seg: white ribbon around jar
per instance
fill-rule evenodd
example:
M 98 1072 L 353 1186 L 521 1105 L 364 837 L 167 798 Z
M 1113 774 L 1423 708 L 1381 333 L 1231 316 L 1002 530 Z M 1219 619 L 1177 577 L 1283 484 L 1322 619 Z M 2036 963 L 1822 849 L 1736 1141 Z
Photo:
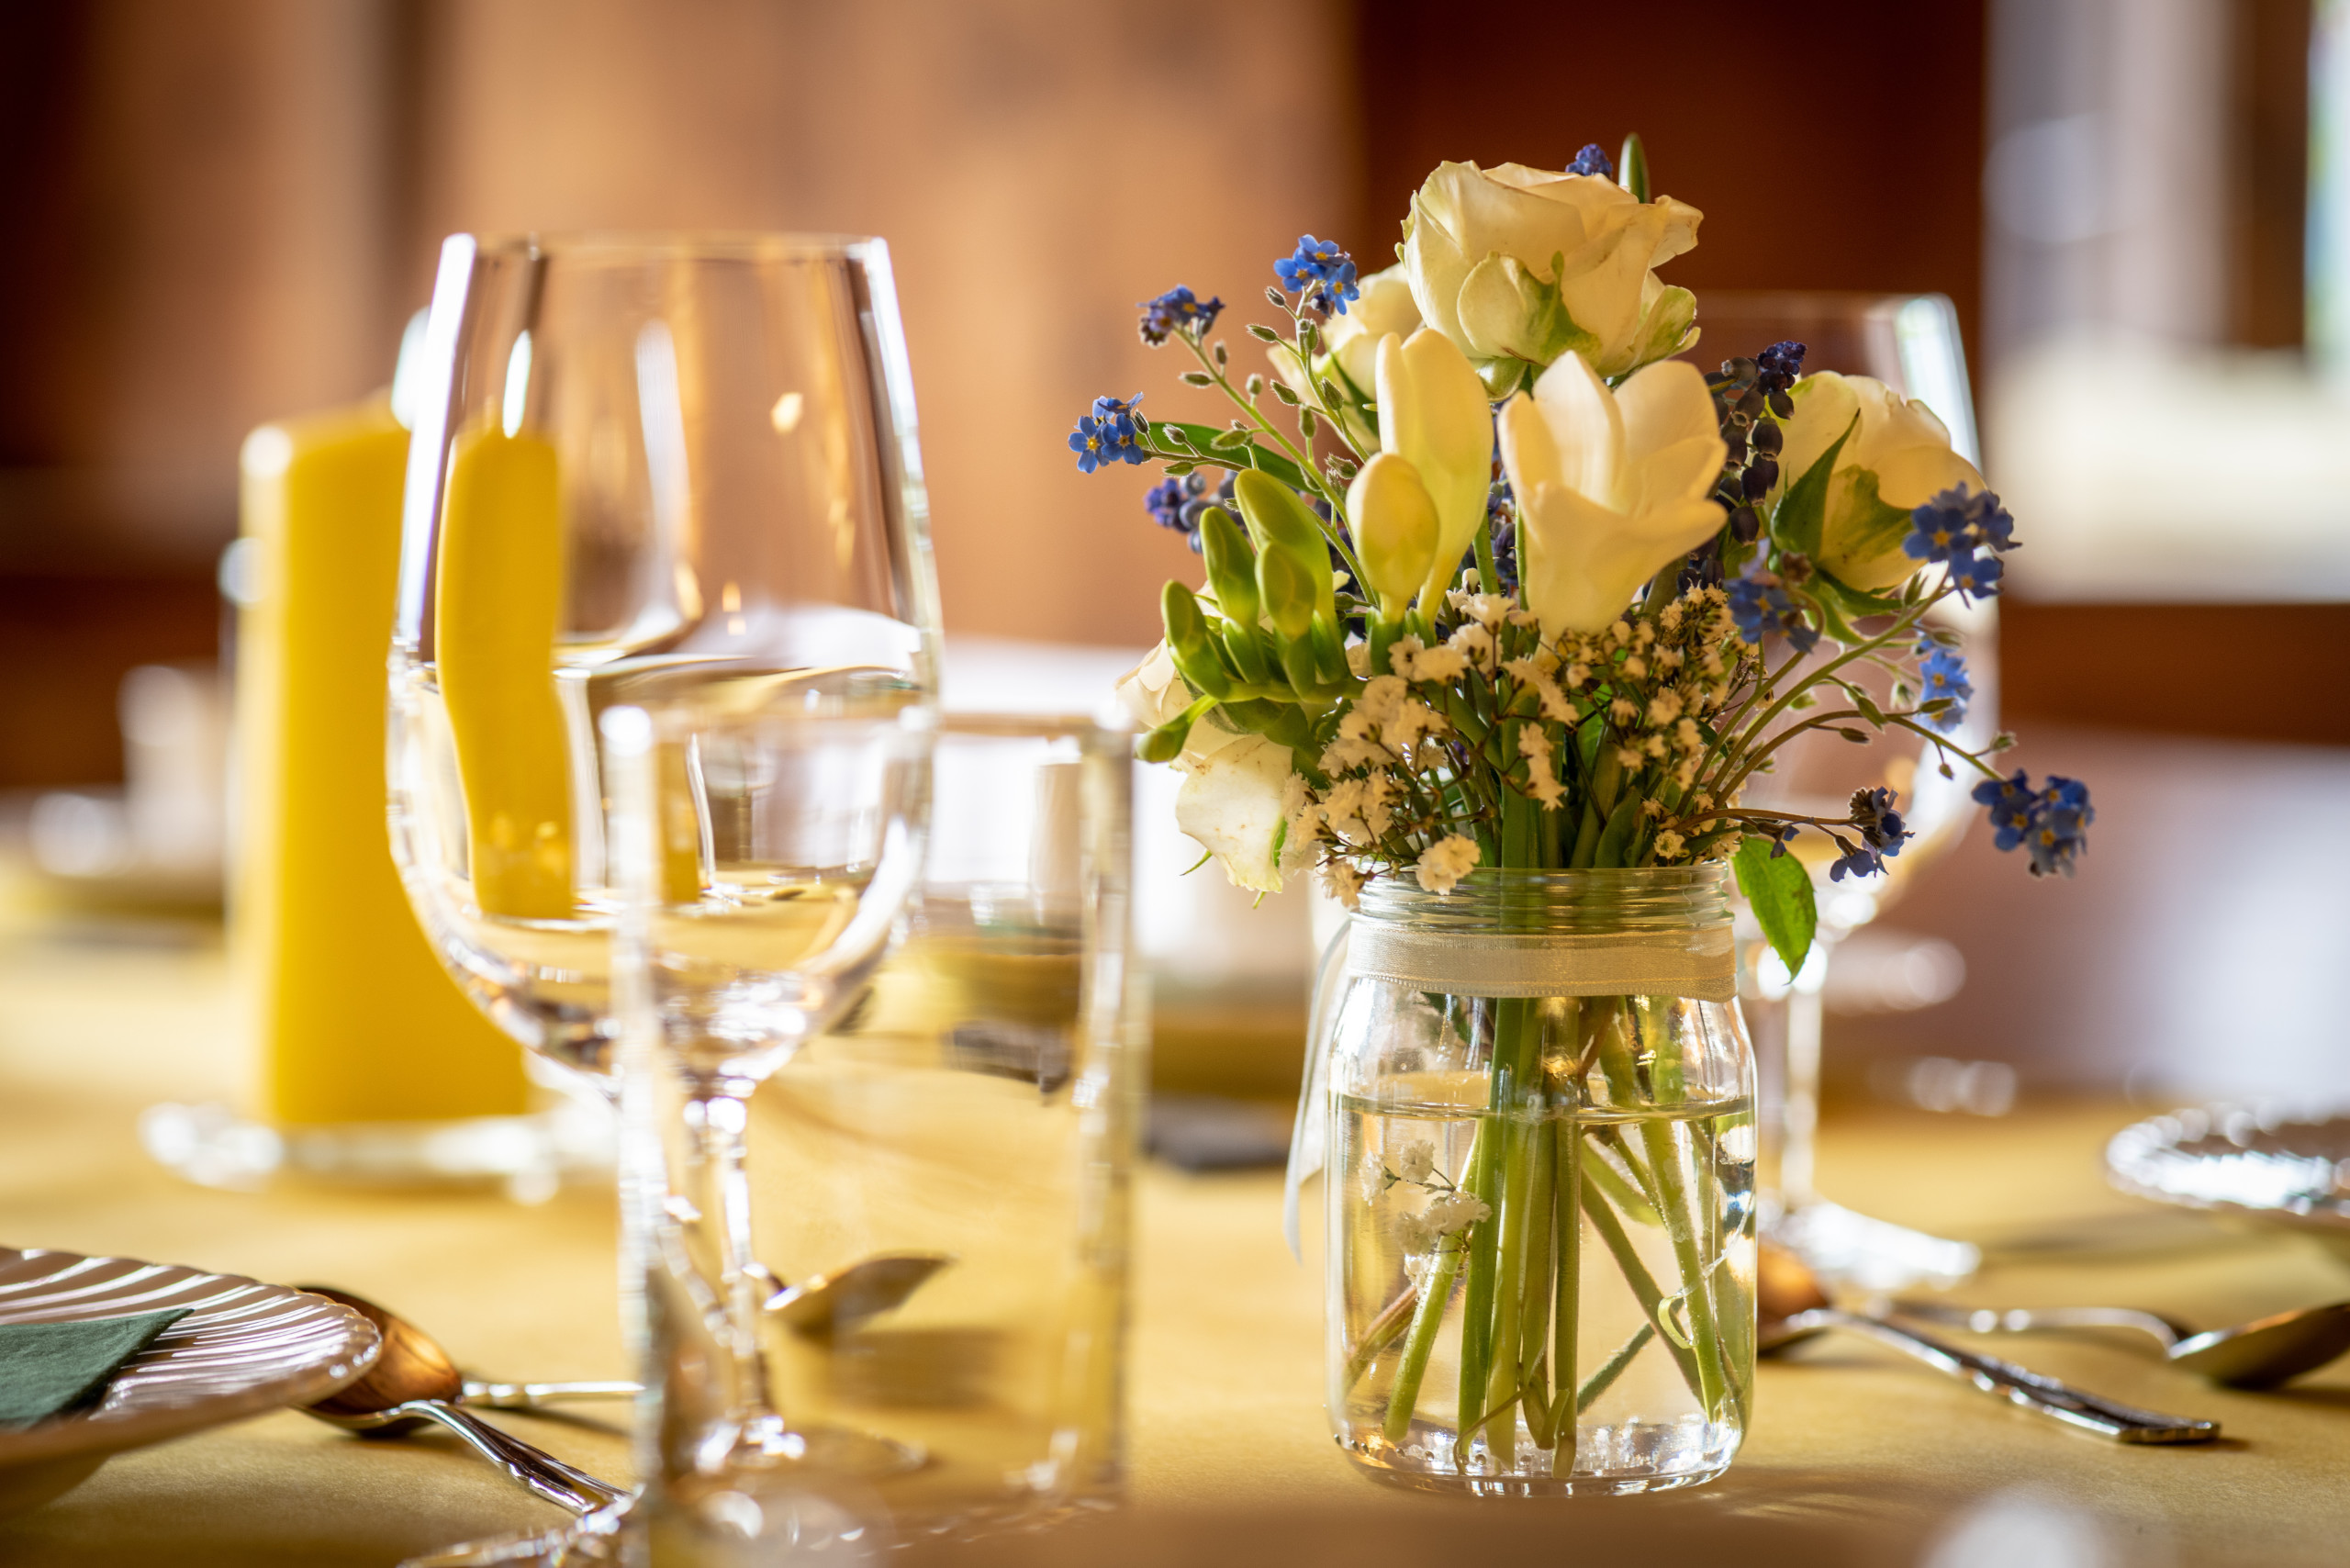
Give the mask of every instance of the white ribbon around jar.
M 1300 1194 L 1304 1182 L 1323 1170 L 1326 1155 L 1328 1058 L 1335 1040 L 1333 1008 L 1348 979 L 1382 980 L 1442 995 L 1503 998 L 1661 995 L 1725 1002 L 1736 995 L 1735 942 L 1730 925 L 1644 933 L 1549 934 L 1446 933 L 1356 920 L 1342 924 L 1320 957 L 1313 998 L 1304 1087 L 1296 1112 L 1285 1185 L 1284 1234 L 1293 1256 L 1300 1256 Z

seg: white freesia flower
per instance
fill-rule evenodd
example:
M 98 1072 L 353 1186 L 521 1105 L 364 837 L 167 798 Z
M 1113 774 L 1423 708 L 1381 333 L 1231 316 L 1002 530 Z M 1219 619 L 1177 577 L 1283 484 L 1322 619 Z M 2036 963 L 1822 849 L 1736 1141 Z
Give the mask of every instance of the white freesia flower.
M 1795 411 L 1783 424 L 1785 438 L 1778 483 L 1764 503 L 1772 516 L 1774 535 L 1784 547 L 1804 553 L 1846 586 L 1872 592 L 1906 582 L 1920 563 L 1903 549 L 1913 509 L 1952 486 L 1986 488 L 1981 473 L 1952 449 L 1947 428 L 1922 402 L 1904 398 L 1875 378 L 1823 372 L 1802 378 L 1790 391 Z M 1822 491 L 1791 508 L 1785 504 L 1792 490 L 1832 448 L 1836 453 Z
M 1406 339 L 1391 333 L 1379 341 L 1375 371 L 1382 450 L 1405 458 L 1434 505 L 1438 533 L 1434 559 L 1423 593 L 1432 614 L 1486 515 L 1490 492 L 1493 419 L 1483 385 L 1456 345 L 1438 332 L 1424 328 Z
M 1292 756 L 1289 749 L 1260 735 L 1234 730 L 1214 712 L 1192 725 L 1182 751 L 1169 766 L 1186 776 L 1175 800 L 1177 825 L 1212 854 L 1234 884 L 1259 892 L 1280 891 L 1283 879 L 1279 848 L 1290 817 Z M 1139 725 L 1152 729 L 1180 715 L 1192 699 L 1163 642 L 1117 685 L 1117 695 Z
M 1531 392 L 1512 398 L 1499 420 L 1503 456 L 1524 527 L 1519 557 L 1528 602 L 1550 638 L 1566 632 L 1593 633 L 1615 622 L 1639 587 L 1670 562 L 1692 550 L 1722 527 L 1726 514 L 1710 497 L 1727 454 L 1702 374 L 1689 363 L 1667 360 L 1639 370 L 1613 393 L 1581 357 L 1570 355 L 1541 375 Z
M 1617 376 L 1692 342 L 1695 300 L 1688 290 L 1663 286 L 1651 269 L 1695 246 L 1702 213 L 1667 196 L 1641 204 L 1611 178 L 1532 169 L 1511 162 L 1485 171 L 1470 162 L 1445 162 L 1429 174 L 1413 199 L 1404 258 L 1416 302 L 1426 320 L 1467 353 L 1496 393 L 1518 386 L 1528 364 L 1539 371 L 1568 353 L 1581 355 L 1604 375 Z

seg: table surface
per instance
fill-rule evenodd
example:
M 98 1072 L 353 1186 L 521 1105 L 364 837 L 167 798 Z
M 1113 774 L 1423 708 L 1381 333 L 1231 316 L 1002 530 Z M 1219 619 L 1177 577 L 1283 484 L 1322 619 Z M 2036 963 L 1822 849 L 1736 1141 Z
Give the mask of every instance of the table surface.
M 1582 1540 L 1743 1542 L 1743 1561 L 1779 1560 L 1754 1544 L 1814 1528 L 1837 1542 L 1785 1560 L 1906 1562 L 2003 1495 L 2080 1511 L 2075 1528 L 2103 1533 L 2110 1562 L 2314 1564 L 2350 1557 L 2350 1363 L 2264 1395 L 2219 1391 L 2116 1341 L 2007 1340 L 2004 1351 L 2127 1401 L 2222 1420 L 2226 1439 L 2198 1449 L 2131 1449 L 2068 1432 L 1856 1339 L 1824 1339 L 1761 1370 L 1752 1434 L 1729 1476 L 1697 1491 L 1596 1503 L 1463 1503 L 1385 1488 L 1359 1476 L 1332 1447 L 1321 1410 L 1321 1307 L 1317 1258 L 1293 1263 L 1280 1240 L 1278 1175 L 1189 1176 L 1154 1166 L 1139 1181 L 1127 1509 L 1064 1535 L 964 1550 L 968 1560 L 1187 1562 L 1213 1541 L 1221 1562 L 1267 1562 L 1345 1537 L 1352 1562 L 1418 1560 L 1472 1539 L 1508 1562 L 1571 1523 Z M 0 1242 L 127 1254 L 277 1280 L 330 1282 L 382 1299 L 433 1331 L 468 1368 L 532 1379 L 627 1375 L 617 1331 L 610 1195 L 577 1189 L 528 1210 L 497 1198 L 289 1188 L 249 1196 L 182 1185 L 141 1157 L 133 1120 L 147 1103 L 235 1097 L 241 1076 L 229 987 L 215 938 L 55 924 L 0 931 Z M 2126 1303 L 2213 1325 L 2350 1294 L 2350 1270 L 2304 1238 L 2240 1235 L 2157 1215 L 2106 1190 L 2097 1164 L 2104 1138 L 2134 1114 L 2114 1104 L 2033 1106 L 1996 1121 L 1879 1110 L 1830 1117 L 1822 1144 L 1821 1187 L 1889 1218 L 1992 1241 L 2071 1229 L 2101 1239 L 2095 1250 L 2001 1249 L 1957 1299 L 2000 1304 Z M 369 1442 L 283 1412 L 119 1458 L 63 1499 L 0 1525 L 0 1559 L 13 1564 L 386 1564 L 440 1544 L 553 1523 L 553 1512 L 444 1441 Z M 628 1473 L 627 1442 L 618 1428 L 518 1415 L 515 1430 L 608 1477 Z M 1975 1519 L 1976 1540 L 1997 1542 L 1998 1522 Z

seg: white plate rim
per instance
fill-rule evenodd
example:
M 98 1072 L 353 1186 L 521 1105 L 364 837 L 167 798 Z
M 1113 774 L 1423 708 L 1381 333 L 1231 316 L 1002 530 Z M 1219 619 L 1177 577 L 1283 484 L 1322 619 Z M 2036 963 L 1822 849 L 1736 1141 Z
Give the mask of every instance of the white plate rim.
M 381 1352 L 381 1334 L 363 1315 L 326 1298 L 241 1276 L 115 1256 L 89 1256 L 56 1249 L 0 1247 L 0 1322 L 69 1320 L 189 1305 L 194 1309 L 125 1365 L 98 1404 L 0 1434 L 0 1472 L 81 1455 L 106 1456 L 325 1396 L 363 1376 Z M 19 1277 L 23 1264 L 49 1262 L 51 1273 Z

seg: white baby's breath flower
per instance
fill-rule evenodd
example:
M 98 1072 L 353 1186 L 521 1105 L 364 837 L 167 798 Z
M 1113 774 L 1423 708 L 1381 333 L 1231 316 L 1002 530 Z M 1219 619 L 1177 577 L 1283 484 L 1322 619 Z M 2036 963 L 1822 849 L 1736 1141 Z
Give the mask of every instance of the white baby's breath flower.
M 1659 692 L 1651 698 L 1648 707 L 1648 723 L 1661 727 L 1669 724 L 1680 717 L 1684 705 L 1684 699 L 1678 691 L 1668 689 Z
M 1657 835 L 1654 846 L 1658 857 L 1662 860 L 1670 860 L 1679 858 L 1684 852 L 1684 845 L 1682 834 L 1667 829 Z
M 1677 721 L 1675 727 L 1676 743 L 1684 751 L 1695 751 L 1703 745 L 1703 739 L 1699 727 L 1694 719 L 1684 717 Z
M 1480 861 L 1483 852 L 1472 839 L 1457 834 L 1449 835 L 1427 847 L 1416 863 L 1416 877 L 1424 890 L 1440 895 L 1449 893 Z
M 1434 1171 L 1434 1147 L 1431 1142 L 1421 1140 L 1407 1145 L 1398 1156 L 1395 1167 L 1396 1172 L 1402 1181 L 1417 1184 L 1428 1182 Z
M 1360 891 L 1366 879 L 1363 873 L 1344 860 L 1332 859 L 1324 863 L 1321 871 L 1325 890 L 1345 908 L 1350 911 L 1358 907 Z
M 1573 723 L 1578 716 L 1572 704 L 1540 661 L 1548 655 L 1545 650 L 1534 656 L 1511 660 L 1504 666 L 1515 679 L 1536 689 L 1542 717 L 1557 722 Z
M 1394 1221 L 1394 1232 L 1398 1248 L 1407 1255 L 1425 1252 L 1436 1244 L 1440 1234 L 1430 1223 L 1425 1214 L 1405 1211 L 1397 1215 Z
M 1429 1202 L 1424 1212 L 1425 1220 L 1440 1236 L 1448 1236 L 1463 1230 L 1490 1216 L 1492 1210 L 1484 1201 L 1472 1193 L 1457 1191 L 1437 1196 Z
M 1627 657 L 1623 662 L 1621 668 L 1622 673 L 1627 678 L 1637 679 L 1645 678 L 1649 672 L 1647 661 L 1636 654 Z
M 1490 674 L 1495 666 L 1496 646 L 1493 632 L 1483 624 L 1468 623 L 1459 628 L 1448 641 L 1443 651 L 1454 655 L 1481 672 Z M 1439 650 L 1431 650 L 1415 663 L 1423 664 Z
M 1409 659 L 1409 678 L 1415 681 L 1446 684 L 1458 680 L 1472 662 L 1470 653 L 1460 645 L 1460 633 L 1447 645 L 1418 650 Z M 1483 634 L 1481 628 L 1463 628 Z
M 1609 711 L 1611 719 L 1619 725 L 1628 725 L 1638 718 L 1639 709 L 1628 698 L 1617 697 L 1610 702 Z
M 1616 756 L 1620 766 L 1627 769 L 1637 769 L 1644 764 L 1644 755 L 1638 746 L 1626 745 L 1617 749 Z
M 1545 809 L 1554 809 L 1565 791 L 1553 771 L 1551 743 L 1542 726 L 1530 724 L 1521 727 L 1518 736 L 1518 751 L 1528 761 L 1528 790 Z
M 1373 840 L 1384 838 L 1393 825 L 1393 801 L 1403 793 L 1403 787 L 1391 774 L 1378 773 L 1364 780 L 1366 785 L 1360 815 Z

